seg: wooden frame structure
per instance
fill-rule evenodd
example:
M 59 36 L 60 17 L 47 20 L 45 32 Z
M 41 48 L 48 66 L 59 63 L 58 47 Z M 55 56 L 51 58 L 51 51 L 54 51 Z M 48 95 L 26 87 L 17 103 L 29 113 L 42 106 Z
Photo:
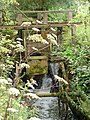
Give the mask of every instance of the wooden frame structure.
M 34 28 L 38 28 L 42 29 L 40 28 L 46 28 L 44 29 L 52 27 L 61 28 L 65 26 L 66 26 L 70 27 L 71 31 L 72 39 L 72 45 L 75 46 L 75 42 L 76 42 L 75 38 L 76 34 L 76 25 L 81 24 L 79 23 L 72 23 L 71 21 L 73 17 L 73 13 L 76 11 L 72 10 L 54 10 L 46 11 L 48 10 L 44 11 L 22 11 L 18 9 L 19 10 L 14 12 L 17 14 L 17 23 L 14 25 L 2 25 L 1 23 L 0 28 L 0 29 L 7 28 L 5 29 L 9 28 L 16 29 L 19 31 L 22 30 L 26 30 L 28 26 L 28 29 Z M 40 19 L 40 18 L 41 13 L 43 16 L 42 20 L 42 24 L 36 22 L 31 24 L 32 25 L 25 26 L 21 26 L 21 25 L 23 22 L 23 17 L 25 17 L 28 19 L 26 20 L 30 22 L 30 20 L 27 16 L 27 14 L 32 14 L 30 13 L 38 15 L 37 16 L 36 20 L 37 18 L 37 20 Z M 48 21 L 48 16 L 50 12 L 51 14 L 54 13 L 58 14 L 59 13 L 67 14 L 67 21 L 64 22 L 60 22 Z M 62 31 L 58 30 L 57 32 L 58 41 L 57 41 L 60 46 L 61 41 L 61 37 Z M 4 11 L 0 11 L 0 20 L 2 24 L 2 12 Z M 24 42 L 26 45 L 25 40 L 25 36 L 24 38 Z

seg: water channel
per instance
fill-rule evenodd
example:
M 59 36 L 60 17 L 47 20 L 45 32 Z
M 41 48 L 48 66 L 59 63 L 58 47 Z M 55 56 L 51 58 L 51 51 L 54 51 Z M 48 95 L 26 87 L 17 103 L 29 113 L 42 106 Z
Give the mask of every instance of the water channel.
M 60 104 L 60 108 L 58 105 L 58 97 L 42 97 L 41 99 L 36 101 L 33 105 L 38 108 L 38 117 L 42 120 L 76 120 L 73 115 L 69 107 L 69 110 L 68 108 L 67 115 L 65 109 L 63 107 L 62 101 Z M 38 92 L 43 92 L 41 93 L 50 92 L 50 87 L 52 83 L 52 80 L 49 76 L 45 75 L 42 80 L 42 85 L 40 89 L 38 90 L 36 91 Z M 52 69 L 52 73 L 55 74 L 59 75 L 58 74 L 59 66 L 56 62 L 56 64 L 52 64 L 52 62 L 50 65 Z

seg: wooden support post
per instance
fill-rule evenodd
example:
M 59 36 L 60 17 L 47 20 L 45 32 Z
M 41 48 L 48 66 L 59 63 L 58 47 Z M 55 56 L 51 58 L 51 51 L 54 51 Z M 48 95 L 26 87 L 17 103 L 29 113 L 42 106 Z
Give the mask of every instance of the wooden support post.
M 37 19 L 41 21 L 42 19 L 42 13 L 37 13 Z
M 76 37 L 75 39 L 76 35 L 76 25 L 72 25 L 71 28 L 72 40 L 72 46 L 74 46 L 75 48 L 76 42 Z
M 50 42 L 50 52 L 52 52 L 52 48 L 53 46 L 52 42 Z
M 48 13 L 43 13 L 43 22 L 44 24 L 48 23 Z
M 18 25 L 21 25 L 22 23 L 22 14 L 18 14 L 17 19 L 18 21 Z
M 19 74 L 19 66 L 17 62 L 16 64 L 16 70 L 15 74 L 14 83 L 13 82 L 14 87 L 17 87 Z
M 72 12 L 68 12 L 68 21 L 69 23 L 72 19 Z
M 24 41 L 25 53 L 25 59 L 27 55 L 27 49 L 26 38 L 26 30 L 24 30 Z
M 61 62 L 60 63 L 61 66 L 64 79 L 69 83 L 69 80 L 66 73 L 64 64 L 65 63 Z M 67 86 L 67 89 L 69 89 L 69 86 Z
M 2 11 L 0 11 L 0 26 L 2 23 Z
M 62 40 L 62 33 L 63 27 L 57 27 L 57 42 L 59 46 L 60 47 Z

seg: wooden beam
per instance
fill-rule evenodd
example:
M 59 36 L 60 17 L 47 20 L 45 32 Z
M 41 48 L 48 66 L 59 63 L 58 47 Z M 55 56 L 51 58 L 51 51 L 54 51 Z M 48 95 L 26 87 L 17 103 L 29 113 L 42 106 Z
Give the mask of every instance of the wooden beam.
M 52 10 L 46 11 L 48 10 L 44 11 L 31 11 L 27 10 L 29 11 L 21 11 L 24 13 L 66 13 L 71 12 L 75 12 L 75 10 Z
M 46 56 L 30 56 L 26 59 L 33 60 L 48 60 L 48 57 Z
M 60 92 L 56 93 L 44 93 L 40 92 L 42 93 L 36 93 L 37 96 L 42 97 L 58 97 L 62 95 Z
M 40 97 L 62 97 L 64 94 L 61 92 L 56 92 L 52 93 L 48 92 L 35 92 L 33 93 Z M 26 97 L 27 97 L 27 94 L 23 95 Z M 29 92 L 28 90 L 27 93 Z
M 45 27 L 43 28 L 54 27 L 60 27 L 65 26 L 78 25 L 82 23 L 71 23 L 65 22 L 67 23 L 52 23 L 44 24 L 40 24 L 36 25 L 38 24 L 33 24 L 27 27 L 29 28 L 34 28 L 32 27 L 41 28 Z M 19 25 L 0 25 L 0 29 L 5 28 L 11 28 L 14 29 L 12 28 L 19 29 L 25 29 L 26 27 L 23 27 Z
M 64 58 L 55 56 L 49 56 L 49 57 L 50 62 L 57 61 L 55 62 L 60 62 L 66 60 Z

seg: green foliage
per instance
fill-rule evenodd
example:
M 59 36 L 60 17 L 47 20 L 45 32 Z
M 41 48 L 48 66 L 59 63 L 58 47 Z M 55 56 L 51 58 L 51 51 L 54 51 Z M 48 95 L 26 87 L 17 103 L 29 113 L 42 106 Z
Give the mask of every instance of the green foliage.
M 89 115 L 90 111 L 89 107 L 87 112 L 87 107 L 90 102 L 87 101 L 87 97 L 85 93 L 84 92 L 88 92 L 87 82 L 90 81 L 90 44 L 89 40 L 90 36 L 90 27 L 88 26 L 90 22 L 90 18 L 89 11 L 90 3 L 86 0 L 75 1 L 75 0 L 48 0 L 16 0 L 1 0 L 0 3 L 0 7 L 3 12 L 3 24 L 9 24 L 14 23 L 15 15 L 14 10 L 16 9 L 13 7 L 17 6 L 21 9 L 22 10 L 54 10 L 73 9 L 77 11 L 74 15 L 74 20 L 73 18 L 72 22 L 81 22 L 84 24 L 79 27 L 77 27 L 76 36 L 76 45 L 74 49 L 71 45 L 71 41 L 70 32 L 68 36 L 67 35 L 67 34 L 61 47 L 59 51 L 59 49 L 54 50 L 53 54 L 63 56 L 70 61 L 71 74 L 73 74 L 73 79 L 71 83 L 71 89 L 75 92 L 73 93 L 72 91 L 73 97 L 77 97 L 75 99 L 78 105 L 79 104 Z M 7 29 L 0 32 L 0 77 L 0 116 L 4 117 L 6 112 L 7 118 L 12 120 L 15 119 L 24 120 L 22 119 L 27 119 L 29 113 L 28 108 L 26 104 L 19 104 L 22 99 L 22 94 L 19 95 L 21 96 L 14 96 L 12 97 L 8 91 L 12 87 L 12 83 L 8 83 L 8 77 L 10 74 L 15 62 L 16 62 L 17 55 L 18 53 L 19 59 L 17 60 L 19 65 L 18 67 L 18 71 L 19 71 L 23 68 L 20 68 L 20 58 L 21 52 L 25 51 L 23 46 L 22 46 L 20 41 L 16 42 L 15 42 L 13 38 L 15 37 L 15 31 L 9 30 L 11 29 Z M 60 21 L 60 22 L 65 21 L 66 21 L 66 15 L 56 14 L 49 14 L 49 20 Z M 10 107 L 15 110 L 19 110 L 20 111 L 14 114 L 13 114 L 6 110 Z M 35 110 L 31 110 L 29 115 L 34 117 L 35 111 Z M 26 97 L 30 99 L 28 100 L 32 100 L 30 94 Z M 16 76 L 16 80 L 19 79 L 19 75 L 15 74 Z M 33 87 L 32 83 L 30 81 L 29 86 Z M 38 40 L 38 36 L 36 40 L 39 41 L 41 39 L 42 41 L 42 39 L 39 35 L 40 39 Z M 20 88 L 21 86 L 17 84 L 17 88 Z M 64 29 L 67 31 L 68 27 Z M 11 102 L 9 99 L 9 97 L 11 97 Z M 18 6 L 19 1 L 20 5 Z M 42 68 L 39 70 L 42 71 Z M 8 105 L 7 107 L 9 101 L 9 107 Z
M 89 46 L 85 47 L 87 46 L 82 46 L 81 48 L 81 45 L 76 45 L 76 48 L 73 49 L 72 47 L 69 47 L 63 52 L 62 53 L 65 58 L 68 58 L 69 62 L 70 60 L 71 66 L 70 64 L 71 70 L 72 73 L 73 71 L 74 75 L 74 82 L 79 85 L 79 88 L 81 85 L 81 89 L 85 91 L 87 87 L 86 86 L 86 82 L 90 80 L 90 58 L 89 60 L 90 50 L 89 52 L 90 48 Z
M 0 10 L 2 11 L 3 23 L 1 24 L 13 24 L 14 23 L 13 20 L 15 21 L 15 16 L 14 9 L 15 11 L 14 6 L 15 5 L 17 4 L 16 0 L 0 0 Z
M 24 10 L 28 9 L 33 10 L 38 9 L 36 10 L 41 10 L 54 9 L 67 8 L 71 7 L 74 3 L 74 0 L 70 1 L 66 0 L 62 1 L 63 0 L 29 0 L 25 1 L 25 0 L 20 1 L 22 0 L 17 0 L 17 2 L 19 2 L 21 6 L 19 7 Z
M 23 106 L 21 103 L 20 105 L 21 97 L 20 95 L 18 98 L 12 98 L 15 100 L 12 100 L 12 105 L 14 109 L 18 110 L 18 112 L 17 113 L 13 113 L 8 111 L 8 119 L 11 120 L 19 119 L 20 120 L 22 117 L 23 120 L 27 119 L 28 115 L 28 110 L 27 106 Z M 9 92 L 8 90 L 10 86 L 7 88 L 5 86 L 1 86 L 0 84 L 0 114 L 4 119 L 4 116 L 7 104 L 8 100 Z
M 3 31 L 3 29 L 0 33 L 1 38 L 0 43 L 0 75 L 0 117 L 2 116 L 3 119 L 16 120 L 14 119 L 24 120 L 28 118 L 29 115 L 31 117 L 35 115 L 35 110 L 33 108 L 29 110 L 28 106 L 30 106 L 30 103 L 28 104 L 26 101 L 27 98 L 23 100 L 22 97 L 23 99 L 24 92 L 22 95 L 22 89 L 20 94 L 20 91 L 15 88 L 19 88 L 20 89 L 22 87 L 21 84 L 22 83 L 18 84 L 20 79 L 19 76 L 21 71 L 23 67 L 28 67 L 30 66 L 24 63 L 20 63 L 21 60 L 20 57 L 19 58 L 18 60 L 17 55 L 20 56 L 22 55 L 20 54 L 24 51 L 24 47 L 19 40 L 19 37 L 17 41 L 16 42 L 13 38 L 15 37 L 16 31 L 6 29 L 8 30 Z M 16 72 L 14 73 L 15 77 L 11 74 L 12 69 L 16 69 L 14 67 L 17 59 L 18 66 L 16 66 L 16 68 L 18 72 L 16 74 Z M 34 95 L 32 93 L 32 97 L 30 96 L 28 96 L 30 102 L 31 100 L 32 102 L 32 98 L 34 96 L 37 97 Z M 34 88 L 32 83 L 29 84 Z M 12 79 L 8 78 L 11 77 Z M 14 84 L 15 82 L 15 86 Z M 31 110 L 31 114 L 30 112 Z M 24 91 L 24 88 L 23 89 Z
M 77 12 L 72 21 L 76 22 L 80 22 L 85 23 L 83 22 L 90 23 L 90 19 L 89 12 L 90 3 L 87 1 L 83 1 L 79 2 L 80 1 L 76 2 L 77 7 L 76 11 L 77 9 Z

